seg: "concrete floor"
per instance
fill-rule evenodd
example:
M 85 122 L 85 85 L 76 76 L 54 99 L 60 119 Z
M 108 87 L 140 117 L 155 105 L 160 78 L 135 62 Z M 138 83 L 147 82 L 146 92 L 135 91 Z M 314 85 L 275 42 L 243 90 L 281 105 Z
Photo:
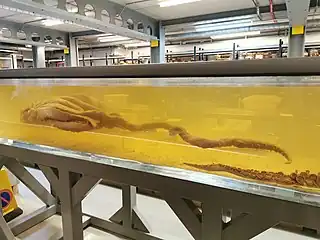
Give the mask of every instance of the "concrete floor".
M 164 201 L 144 196 L 139 195 L 137 200 L 138 208 L 142 216 L 147 222 L 152 233 L 166 240 L 193 240 L 192 236 L 190 235 L 169 207 Z M 121 206 L 121 192 L 117 189 L 104 186 L 98 185 L 86 198 L 83 202 L 83 212 L 102 218 L 107 219 L 113 215 Z M 42 223 L 18 236 L 22 240 L 55 240 L 61 237 L 61 216 L 54 216 Z M 20 184 L 17 199 L 20 207 L 24 210 L 24 214 L 30 213 L 44 206 L 40 200 L 22 184 Z M 254 238 L 254 240 L 310 240 L 317 239 L 276 229 L 270 229 Z M 87 228 L 85 231 L 85 240 L 120 240 L 126 238 L 120 238 L 93 228 Z M 50 185 L 40 171 L 28 169 L 48 190 Z

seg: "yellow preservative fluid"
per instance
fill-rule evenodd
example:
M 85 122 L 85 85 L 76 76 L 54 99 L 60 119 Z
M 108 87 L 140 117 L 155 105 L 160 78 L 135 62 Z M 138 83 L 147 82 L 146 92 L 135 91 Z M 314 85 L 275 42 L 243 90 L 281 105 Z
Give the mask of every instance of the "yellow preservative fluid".
M 1 85 L 0 90 L 0 136 L 35 143 L 129 159 L 160 165 L 176 167 L 208 172 L 272 184 L 277 184 L 290 187 L 320 188 L 320 170 L 318 145 L 320 132 L 320 113 L 318 105 L 320 101 L 320 86 L 240 86 L 236 87 L 218 86 L 165 86 L 161 87 L 141 86 L 18 86 Z

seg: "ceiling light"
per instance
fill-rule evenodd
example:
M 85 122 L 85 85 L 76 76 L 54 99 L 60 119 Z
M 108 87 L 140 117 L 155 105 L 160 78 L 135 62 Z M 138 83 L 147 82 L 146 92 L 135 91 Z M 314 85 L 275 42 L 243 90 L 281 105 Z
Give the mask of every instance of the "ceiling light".
M 184 4 L 196 2 L 200 1 L 202 0 L 165 0 L 160 2 L 159 1 L 159 6 L 162 7 L 168 7 Z
M 46 20 L 42 20 L 41 23 L 46 26 L 53 26 L 63 24 L 64 22 L 58 19 L 44 19 Z
M 227 22 L 214 24 L 208 24 L 198 25 L 194 26 L 194 27 L 197 32 L 210 31 L 225 30 L 223 29 L 239 28 L 248 27 L 253 25 L 252 21 L 248 19 L 243 19 L 245 20 L 240 20 Z
M 26 45 L 25 46 L 25 47 L 30 48 L 32 48 L 32 45 L 28 45 L 30 44 Z
M 252 31 L 250 32 L 241 32 L 237 33 L 223 34 L 212 36 L 211 35 L 211 39 L 215 40 L 224 39 L 228 39 L 240 37 L 255 36 L 260 35 L 261 32 L 259 31 Z
M 0 49 L 0 52 L 10 53 L 14 53 L 16 52 L 12 50 Z
M 98 40 L 100 42 L 110 42 L 121 41 L 130 40 L 130 38 L 121 36 L 108 36 L 106 37 L 99 37 Z
M 150 47 L 150 43 L 148 42 L 139 42 L 137 43 L 132 43 L 124 44 L 124 47 L 127 48 L 143 47 Z

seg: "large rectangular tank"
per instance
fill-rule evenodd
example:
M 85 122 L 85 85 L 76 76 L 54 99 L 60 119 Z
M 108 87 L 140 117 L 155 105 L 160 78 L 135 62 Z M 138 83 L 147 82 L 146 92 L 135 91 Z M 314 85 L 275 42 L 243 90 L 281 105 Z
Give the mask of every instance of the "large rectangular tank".
M 219 63 L 136 66 L 93 68 L 24 70 L 0 72 L 0 137 L 23 141 L 132 160 L 159 165 L 187 169 L 263 183 L 316 192 L 320 187 L 320 154 L 318 149 L 320 137 L 320 79 L 315 71 L 320 60 L 268 60 Z

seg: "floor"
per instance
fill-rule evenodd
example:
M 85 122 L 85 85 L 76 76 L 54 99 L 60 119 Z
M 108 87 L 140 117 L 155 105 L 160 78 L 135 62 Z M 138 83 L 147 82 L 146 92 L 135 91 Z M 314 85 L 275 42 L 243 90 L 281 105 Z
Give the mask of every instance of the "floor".
M 165 202 L 157 199 L 139 195 L 137 200 L 138 208 L 142 216 L 149 224 L 149 229 L 157 236 L 167 240 L 194 240 L 177 218 Z M 121 192 L 117 189 L 112 188 L 101 185 L 98 185 L 86 198 L 83 202 L 83 211 L 92 215 L 106 219 L 112 216 L 121 206 Z M 54 216 L 35 227 L 18 236 L 22 240 L 54 240 L 58 239 L 62 236 L 61 227 L 61 216 Z M 30 213 L 44 206 L 40 200 L 22 184 L 20 184 L 17 199 L 20 207 L 24 210 L 24 214 Z M 276 229 L 270 229 L 254 238 L 254 240 L 309 240 L 316 239 Z M 126 238 L 120 238 L 93 228 L 89 228 L 85 230 L 85 240 L 123 240 Z M 48 190 L 49 184 L 41 172 L 32 169 L 28 169 Z

